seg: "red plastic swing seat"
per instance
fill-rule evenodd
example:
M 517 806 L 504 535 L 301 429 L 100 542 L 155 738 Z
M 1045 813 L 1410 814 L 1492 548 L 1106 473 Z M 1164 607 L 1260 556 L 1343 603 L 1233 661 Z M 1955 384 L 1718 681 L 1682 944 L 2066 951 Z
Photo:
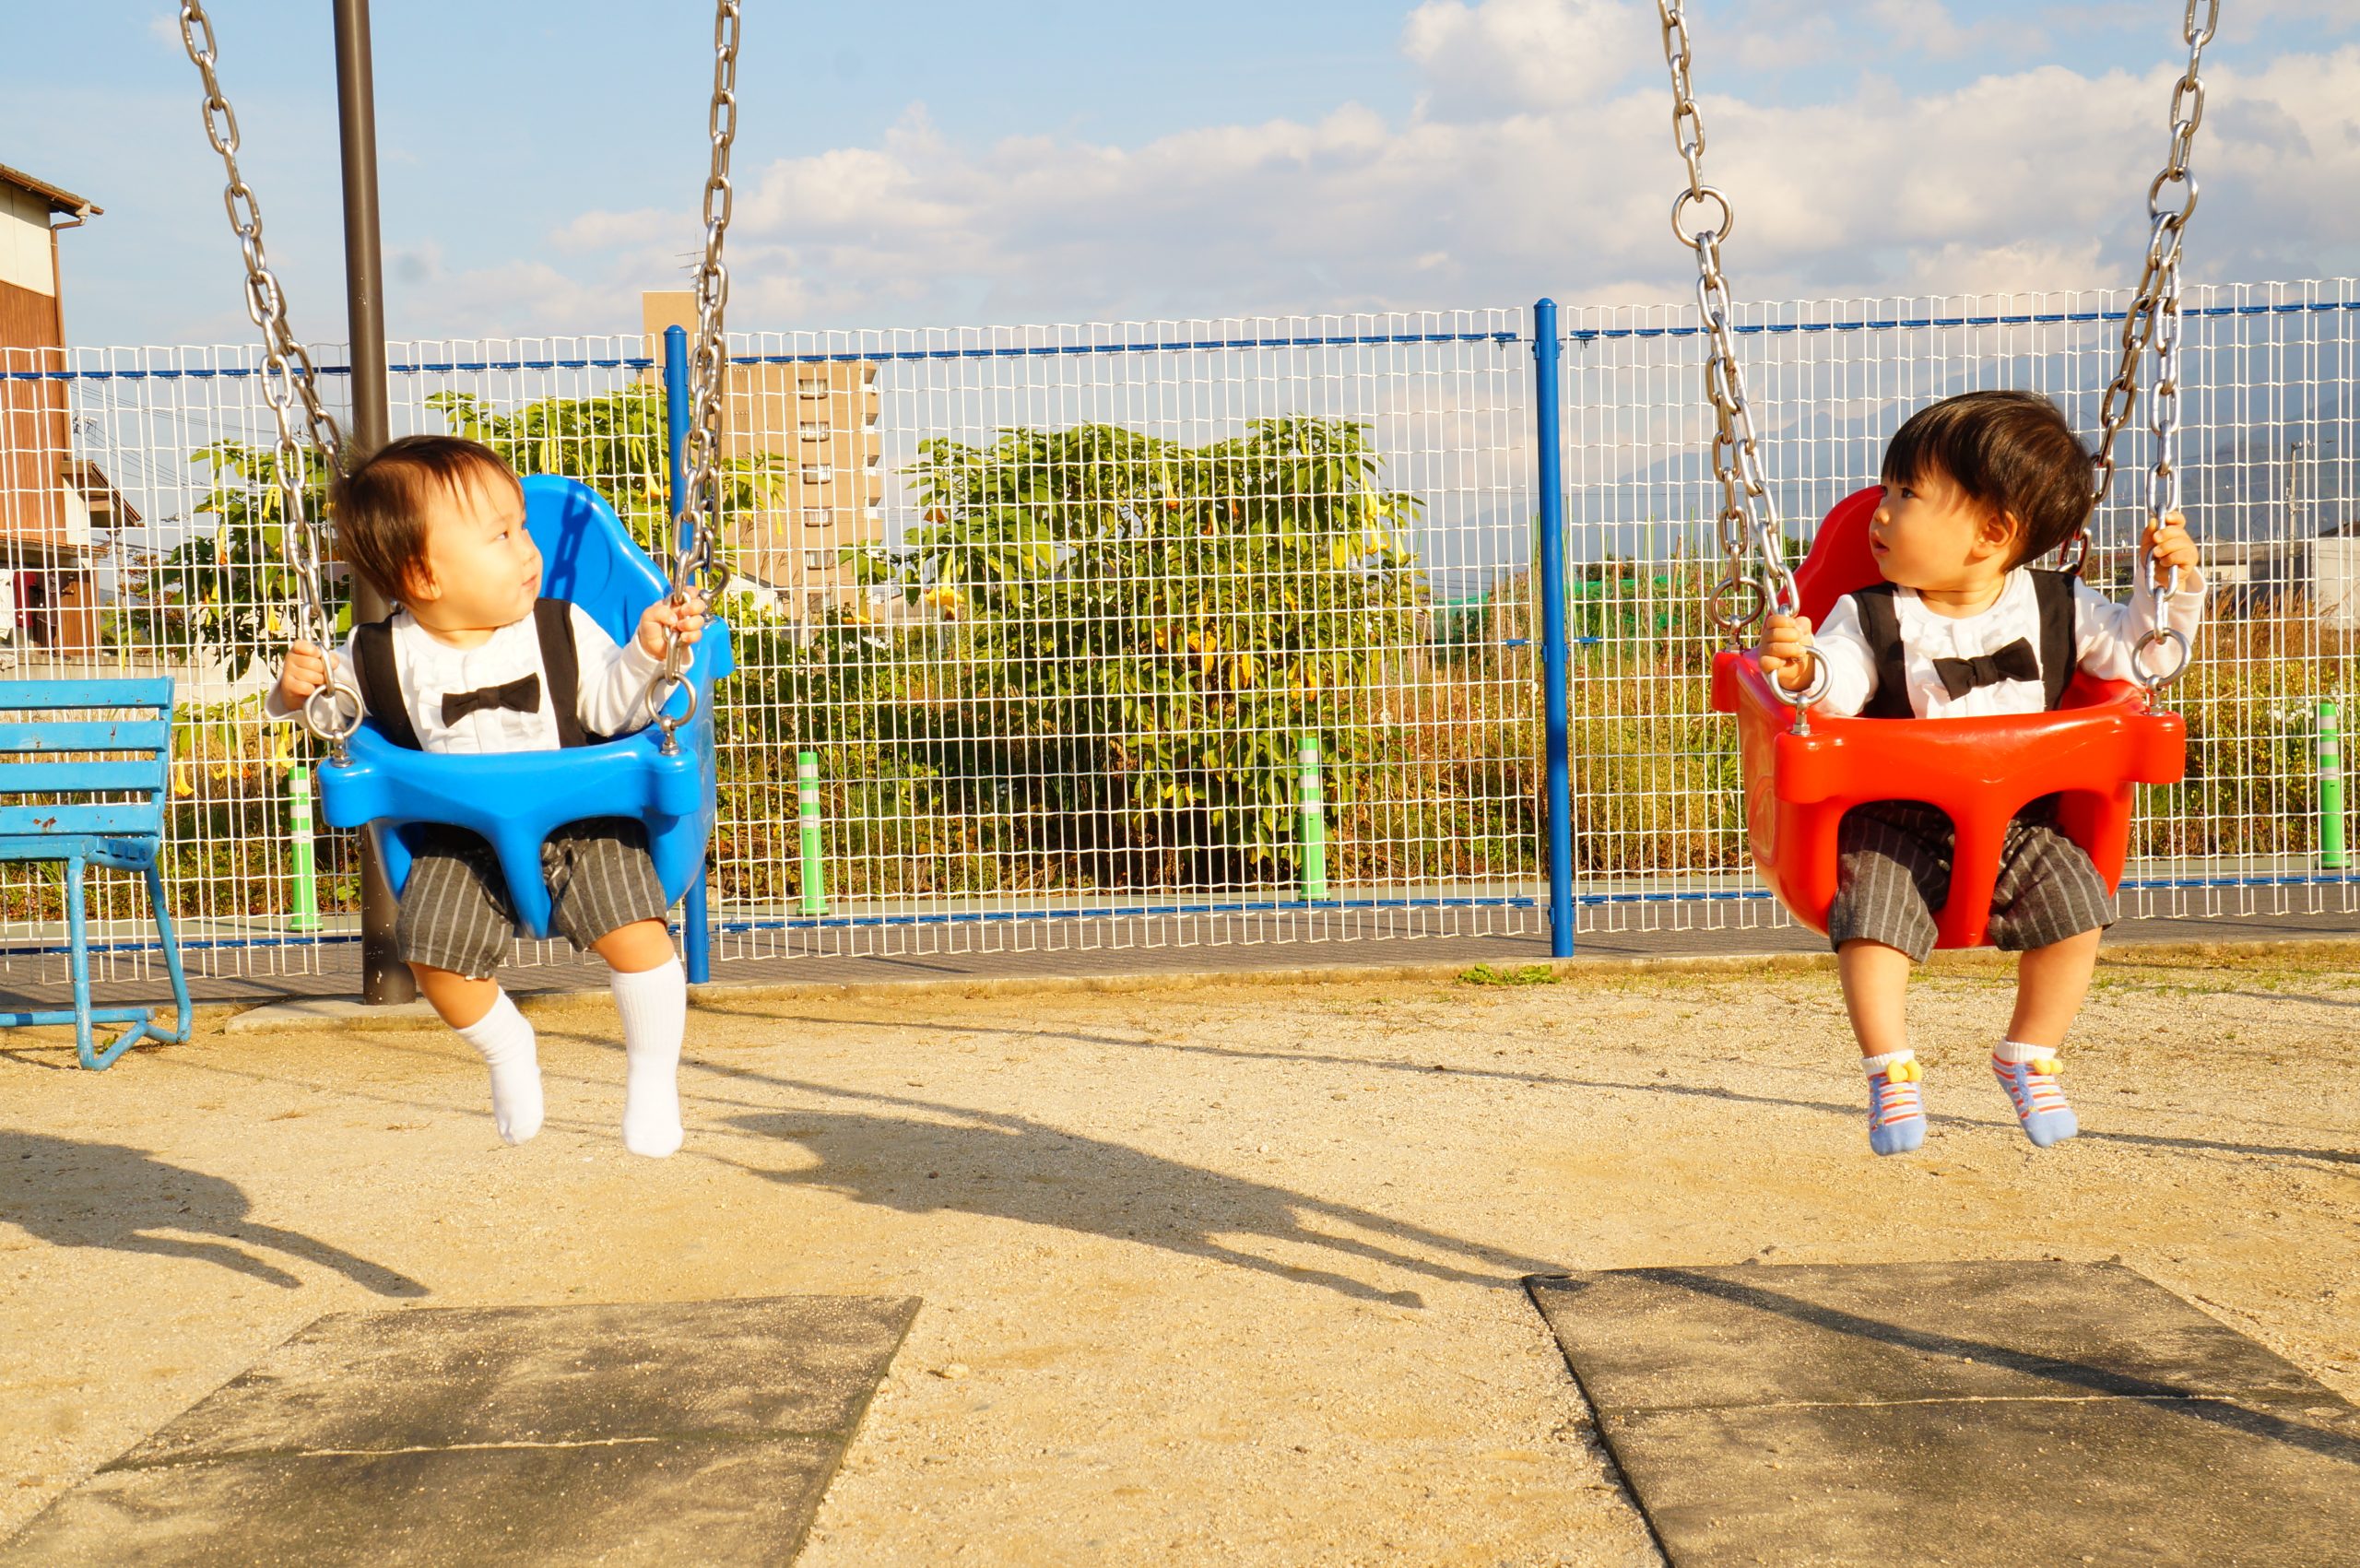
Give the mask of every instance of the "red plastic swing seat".
M 1713 674 L 1713 706 L 1738 717 L 1750 847 L 1761 874 L 1798 921 L 1823 934 L 1837 884 L 1837 826 L 1854 806 L 1893 799 L 1923 800 L 1948 814 L 1957 831 L 1949 896 L 1937 914 L 1938 948 L 1983 947 L 2006 825 L 2022 808 L 2043 796 L 2060 794 L 2059 826 L 2091 857 L 2110 891 L 2118 887 L 2126 858 L 2135 784 L 2177 783 L 2186 771 L 2185 725 L 2177 713 L 2151 712 L 2139 686 L 2075 675 L 2058 711 L 2036 714 L 1941 719 L 1874 719 L 1811 713 L 1808 736 L 1792 733 L 1792 709 L 1776 696 L 1751 650 L 1717 654 Z M 1841 596 L 1882 580 L 1869 547 L 1869 525 L 1882 493 L 1874 487 L 1844 499 L 1827 516 L 1797 578 L 1803 613 L 1817 626 Z

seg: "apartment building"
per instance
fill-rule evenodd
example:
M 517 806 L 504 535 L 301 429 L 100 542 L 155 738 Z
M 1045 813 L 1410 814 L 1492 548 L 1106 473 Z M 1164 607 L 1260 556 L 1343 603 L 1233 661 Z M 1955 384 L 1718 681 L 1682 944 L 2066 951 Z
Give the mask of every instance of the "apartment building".
M 78 654 L 100 643 L 100 597 L 94 565 L 110 551 L 102 534 L 139 520 L 94 465 L 73 457 L 67 383 L 53 377 L 66 367 L 58 235 L 102 211 L 84 198 L 0 164 L 0 632 L 12 653 Z
M 778 502 L 751 520 L 741 520 L 735 551 L 738 572 L 776 594 L 782 607 L 796 620 L 813 620 L 860 602 L 861 590 L 842 551 L 882 540 L 884 481 L 877 367 L 872 361 L 733 365 L 725 390 L 725 454 L 774 454 L 785 461 L 785 487 Z M 695 332 L 694 297 L 685 290 L 643 294 L 643 321 L 651 357 L 661 360 L 663 333 L 673 324 Z

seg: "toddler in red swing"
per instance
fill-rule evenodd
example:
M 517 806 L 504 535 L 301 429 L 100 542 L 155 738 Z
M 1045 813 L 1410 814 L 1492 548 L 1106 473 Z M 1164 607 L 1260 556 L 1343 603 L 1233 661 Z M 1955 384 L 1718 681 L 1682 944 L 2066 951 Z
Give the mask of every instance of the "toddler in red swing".
M 2134 678 L 2142 645 L 2157 628 L 2192 640 L 2205 602 L 2195 548 L 2177 513 L 2146 528 L 2130 599 L 2118 604 L 2067 572 L 2028 567 L 2078 536 L 2092 512 L 2093 460 L 2054 405 L 2034 393 L 1978 391 L 1924 407 L 1896 431 L 1882 462 L 1883 500 L 1870 525 L 1871 549 L 1884 582 L 1841 599 L 1815 631 L 1806 619 L 1772 614 L 1759 650 L 1761 667 L 1792 692 L 1808 687 L 1817 660 L 1829 681 L 1820 710 L 1840 715 L 1937 719 L 2054 710 L 2076 668 L 2108 680 Z M 1926 1128 L 1919 1069 L 1906 1034 L 1904 1001 L 1911 969 L 1933 949 L 1936 910 L 1947 897 L 1954 835 L 1948 817 L 1926 803 L 1897 799 L 1853 808 L 1839 826 L 1838 885 L 1827 928 L 1870 1086 L 1870 1141 L 1880 1156 L 1918 1149 Z M 2021 953 L 2013 1015 L 1991 1067 L 2029 1140 L 2046 1149 L 2079 1130 L 2059 1080 L 2059 1050 L 2090 985 L 2102 931 L 2115 919 L 2114 903 L 2087 854 L 2059 830 L 2054 796 L 2033 801 L 2009 824 L 1988 928 L 1995 947 Z M 2159 607 L 2143 561 L 2149 558 L 2177 584 Z
M 525 527 L 525 504 L 518 477 L 490 448 L 451 436 L 412 436 L 394 441 L 338 480 L 330 501 L 346 561 L 400 606 L 386 620 L 356 626 L 341 654 L 294 642 L 265 713 L 287 720 L 336 672 L 392 741 L 435 753 L 491 753 L 551 749 L 623 735 L 648 724 L 645 695 L 673 639 L 690 644 L 701 635 L 702 602 L 655 601 L 620 647 L 587 612 L 563 600 L 542 597 L 542 559 Z M 676 1081 L 685 1027 L 686 981 L 667 925 L 667 902 L 639 821 L 619 816 L 570 824 L 551 835 L 541 851 L 555 930 L 608 962 L 628 1061 L 622 1141 L 634 1153 L 661 1158 L 677 1151 L 684 1138 Z M 493 976 L 518 929 L 503 876 L 488 843 L 466 830 L 439 826 L 423 834 L 399 902 L 395 943 L 436 1013 L 479 1053 L 489 1068 L 496 1129 L 510 1145 L 530 1140 L 544 1122 L 535 1031 Z

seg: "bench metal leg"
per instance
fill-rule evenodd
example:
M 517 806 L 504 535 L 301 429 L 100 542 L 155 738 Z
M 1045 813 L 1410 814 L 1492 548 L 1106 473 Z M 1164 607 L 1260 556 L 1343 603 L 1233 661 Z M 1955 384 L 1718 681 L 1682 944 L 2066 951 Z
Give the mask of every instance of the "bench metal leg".
M 86 863 L 77 855 L 64 861 L 73 1003 L 73 1014 L 78 1059 L 87 1069 L 103 1070 L 148 1031 L 148 1009 L 104 1009 L 114 1020 L 127 1020 L 131 1025 L 102 1052 L 94 1043 L 84 883 Z
M 148 1031 L 155 1038 L 183 1043 L 191 1037 L 192 1009 L 181 953 L 167 901 L 159 861 L 152 859 L 144 870 L 152 909 L 165 957 L 176 1008 L 176 1027 L 170 1033 L 152 1028 Z

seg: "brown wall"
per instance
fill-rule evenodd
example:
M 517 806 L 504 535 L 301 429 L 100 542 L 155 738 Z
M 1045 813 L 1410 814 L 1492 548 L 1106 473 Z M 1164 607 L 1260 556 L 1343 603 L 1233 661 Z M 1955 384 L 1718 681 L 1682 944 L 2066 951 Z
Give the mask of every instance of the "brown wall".
M 10 379 L 0 379 L 0 536 L 61 540 L 65 527 L 58 465 L 68 450 L 66 386 L 63 382 Z M 57 300 L 0 280 L 0 371 L 53 371 L 65 369 Z
M 856 604 L 860 596 L 856 577 L 839 558 L 844 548 L 881 541 L 884 525 L 870 513 L 884 499 L 876 365 L 866 360 L 806 364 L 732 366 L 726 385 L 724 419 L 726 451 L 732 455 L 773 454 L 785 462 L 785 482 L 778 506 L 745 522 L 736 554 L 739 569 L 784 592 L 790 613 L 797 619 L 817 617 L 832 606 Z M 648 356 L 660 361 L 667 325 L 695 329 L 692 296 L 685 291 L 651 291 L 641 296 Z M 827 473 L 823 483 L 806 479 L 807 471 Z

